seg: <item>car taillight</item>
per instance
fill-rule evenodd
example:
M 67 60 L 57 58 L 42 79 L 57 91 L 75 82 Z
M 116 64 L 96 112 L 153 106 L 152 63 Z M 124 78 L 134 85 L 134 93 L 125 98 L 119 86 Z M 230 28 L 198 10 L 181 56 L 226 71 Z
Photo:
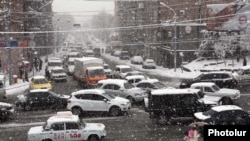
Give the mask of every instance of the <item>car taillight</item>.
M 69 103 L 70 105 L 71 101 L 70 98 L 69 100 L 68 98 L 67 103 Z

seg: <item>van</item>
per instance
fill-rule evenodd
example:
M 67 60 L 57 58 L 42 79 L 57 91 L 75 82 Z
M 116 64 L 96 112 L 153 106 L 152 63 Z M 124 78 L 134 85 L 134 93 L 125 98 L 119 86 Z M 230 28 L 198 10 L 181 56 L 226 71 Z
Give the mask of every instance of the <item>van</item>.
M 165 88 L 167 89 L 153 90 L 148 92 L 148 97 L 144 99 L 145 109 L 149 113 L 149 117 L 153 119 L 156 119 L 157 123 L 163 125 L 169 122 L 173 118 L 179 118 L 183 117 L 187 118 L 188 117 L 193 117 L 194 112 L 199 112 L 204 111 L 208 109 L 213 105 L 206 104 L 204 100 L 203 102 L 203 96 L 204 96 L 199 90 L 195 89 L 171 89 Z
M 4 98 L 6 98 L 6 94 L 5 90 L 6 84 L 5 85 L 6 81 L 6 78 L 4 74 L 0 74 L 0 95 Z

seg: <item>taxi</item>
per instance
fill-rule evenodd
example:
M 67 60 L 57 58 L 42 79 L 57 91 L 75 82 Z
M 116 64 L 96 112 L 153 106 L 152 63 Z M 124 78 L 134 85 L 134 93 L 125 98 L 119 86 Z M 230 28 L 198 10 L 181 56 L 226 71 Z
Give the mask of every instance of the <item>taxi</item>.
M 47 140 L 52 141 L 81 141 L 86 140 L 90 141 L 95 140 L 103 140 L 106 135 L 105 125 L 101 123 L 87 123 L 82 120 L 82 119 L 78 117 L 80 116 L 74 115 L 69 111 L 63 111 L 61 112 L 57 112 L 57 114 L 51 117 L 47 120 L 43 126 L 41 126 L 31 127 L 28 132 L 28 141 L 42 141 Z
M 51 82 L 46 79 L 45 76 L 39 75 L 37 76 L 33 76 L 31 79 L 30 85 L 30 89 L 47 89 L 51 90 L 52 88 Z

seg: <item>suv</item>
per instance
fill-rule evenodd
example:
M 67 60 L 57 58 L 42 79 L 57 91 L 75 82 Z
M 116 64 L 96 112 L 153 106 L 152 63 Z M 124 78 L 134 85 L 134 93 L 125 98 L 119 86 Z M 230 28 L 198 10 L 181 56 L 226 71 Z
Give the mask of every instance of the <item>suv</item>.
M 200 91 L 196 89 L 162 89 L 158 90 L 153 90 L 148 93 L 148 98 L 144 98 L 145 106 L 145 110 L 149 112 L 150 118 L 155 119 L 157 119 L 158 124 L 165 124 L 169 122 L 171 118 L 176 117 L 193 117 L 194 112 L 204 111 L 210 108 L 211 105 L 206 103 L 206 105 L 204 102 L 202 93 L 198 92 Z
M 101 89 L 105 89 L 109 94 L 113 94 L 114 96 L 118 96 L 123 97 L 129 99 L 131 104 L 134 104 L 136 102 L 142 102 L 144 98 L 146 95 L 146 91 L 143 90 L 139 88 L 137 88 L 131 84 L 126 80 L 118 79 L 105 79 L 107 80 L 102 80 L 98 81 L 97 88 Z
M 82 115 L 84 110 L 84 112 L 88 111 L 101 112 L 108 112 L 113 116 L 117 116 L 121 114 L 123 112 L 127 112 L 130 108 L 131 105 L 130 104 L 129 100 L 120 97 L 116 97 L 110 94 L 103 90 L 91 89 L 84 89 L 86 90 L 81 90 L 72 93 L 70 99 L 69 98 L 67 102 L 68 102 L 67 109 L 72 111 L 73 114 L 78 115 Z
M 183 80 L 180 85 L 180 88 L 186 88 L 192 86 L 190 85 L 196 82 L 213 82 L 221 88 L 236 88 L 237 86 L 237 81 L 233 76 L 231 72 L 223 71 L 217 71 L 213 72 L 208 72 L 200 74 L 199 76 L 193 79 L 189 80 Z
M 67 81 L 67 75 L 62 67 L 55 67 L 51 69 L 50 79 L 53 81 Z
M 101 123 L 87 123 L 77 116 L 72 114 L 70 111 L 63 111 L 61 112 L 57 112 L 57 114 L 48 118 L 48 119 L 43 126 L 39 126 L 31 127 L 28 132 L 28 141 L 41 141 L 39 140 L 46 141 L 50 141 L 55 140 L 66 141 L 64 140 L 70 141 L 74 141 L 79 140 L 83 141 L 89 140 L 87 141 L 99 140 L 103 140 L 106 136 L 106 134 L 105 125 Z

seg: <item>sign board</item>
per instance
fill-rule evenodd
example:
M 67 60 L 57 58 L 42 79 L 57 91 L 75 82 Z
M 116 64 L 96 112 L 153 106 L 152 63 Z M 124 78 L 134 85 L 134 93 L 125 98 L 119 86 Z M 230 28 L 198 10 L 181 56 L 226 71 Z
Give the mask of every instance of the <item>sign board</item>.
M 10 41 L 10 47 L 18 47 L 18 41 Z
M 191 26 L 187 25 L 185 28 L 186 33 L 191 33 L 191 29 L 192 30 Z
M 179 39 L 177 37 L 173 37 L 175 38 L 172 38 L 172 42 L 179 42 Z
M 9 46 L 12 47 L 18 47 L 18 41 L 9 41 Z M 0 41 L 0 47 L 8 47 L 8 42 L 6 41 Z
M 7 42 L 5 41 L 0 41 L 0 47 L 7 47 Z
M 242 29 L 246 28 L 247 26 L 247 16 L 245 15 L 240 15 L 238 20 L 239 22 L 239 28 Z

